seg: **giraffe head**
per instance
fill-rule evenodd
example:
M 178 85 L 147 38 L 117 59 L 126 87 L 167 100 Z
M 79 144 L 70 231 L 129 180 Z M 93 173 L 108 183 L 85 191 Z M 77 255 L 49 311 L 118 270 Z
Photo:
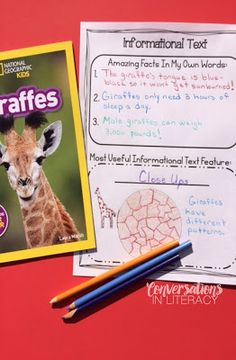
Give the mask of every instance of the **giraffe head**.
M 36 140 L 36 129 L 47 122 L 44 113 L 37 111 L 28 115 L 25 119 L 25 126 L 21 135 L 18 135 L 14 128 L 14 118 L 11 116 L 6 117 L 0 116 L 0 131 L 4 136 L 5 145 L 0 143 L 0 163 L 5 169 L 7 173 L 10 185 L 16 192 L 19 198 L 21 205 L 25 206 L 35 198 L 36 191 L 40 184 L 43 160 L 53 153 L 58 147 L 61 141 L 62 129 L 61 121 L 56 121 L 44 129 L 39 140 Z
M 98 186 L 95 191 L 96 196 L 97 195 L 100 195 L 100 192 Z

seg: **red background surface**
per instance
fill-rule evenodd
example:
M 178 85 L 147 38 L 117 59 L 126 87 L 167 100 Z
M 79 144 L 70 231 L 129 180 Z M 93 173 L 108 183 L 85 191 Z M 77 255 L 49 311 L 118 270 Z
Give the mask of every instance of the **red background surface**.
M 236 330 L 235 311 L 236 289 L 227 286 L 215 305 L 151 305 L 144 282 L 132 289 L 133 291 L 114 298 L 104 306 L 78 322 L 66 325 L 60 317 L 65 312 L 64 308 L 51 309 L 47 301 L 57 293 L 86 279 L 72 277 L 72 255 L 66 255 L 8 265 L 0 266 L 0 358 L 5 360 L 22 359 L 43 360 L 54 359 L 62 360 L 84 359 L 143 359 L 172 358 L 177 359 L 235 359 L 236 344 L 235 339 Z M 168 21 L 191 22 L 236 23 L 236 4 L 234 0 L 221 2 L 200 0 L 194 2 L 188 1 L 132 0 L 126 1 L 90 0 L 76 0 L 6 1 L 0 0 L 0 50 L 13 49 L 73 39 L 76 56 L 77 66 L 80 29 L 80 21 Z

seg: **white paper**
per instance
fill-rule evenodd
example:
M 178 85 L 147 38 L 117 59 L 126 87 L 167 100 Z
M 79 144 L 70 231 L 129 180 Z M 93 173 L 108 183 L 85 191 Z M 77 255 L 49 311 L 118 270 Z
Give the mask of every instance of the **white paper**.
M 86 142 L 88 167 L 97 243 L 96 251 L 75 256 L 73 275 L 96 275 L 110 267 L 124 262 L 174 238 L 180 241 L 192 240 L 193 252 L 181 260 L 181 266 L 163 275 L 163 279 L 181 281 L 195 281 L 232 284 L 236 284 L 236 246 L 235 193 L 236 117 L 235 113 L 236 95 L 236 26 L 229 25 L 156 23 L 82 23 L 80 55 L 80 99 Z

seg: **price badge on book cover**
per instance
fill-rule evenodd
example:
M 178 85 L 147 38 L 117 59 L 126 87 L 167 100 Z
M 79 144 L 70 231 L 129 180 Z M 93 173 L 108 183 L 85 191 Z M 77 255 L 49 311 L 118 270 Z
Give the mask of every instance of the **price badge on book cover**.
M 8 225 L 8 216 L 6 211 L 3 206 L 0 205 L 0 237 L 6 232 Z

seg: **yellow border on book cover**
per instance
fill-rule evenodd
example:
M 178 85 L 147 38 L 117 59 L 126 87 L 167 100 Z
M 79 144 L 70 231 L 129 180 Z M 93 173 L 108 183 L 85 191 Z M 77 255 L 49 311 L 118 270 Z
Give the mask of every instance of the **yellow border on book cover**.
M 3 63 L 0 63 L 0 76 L 4 76 L 4 74 Z
M 1 61 L 14 58 L 37 55 L 59 51 L 65 51 L 67 64 L 67 69 L 72 108 L 76 138 L 77 152 L 79 163 L 79 169 L 80 173 L 83 198 L 83 204 L 84 210 L 87 239 L 64 244 L 59 244 L 37 248 L 13 251 L 0 254 L 0 263 L 34 258 L 77 251 L 95 248 L 96 245 L 91 201 L 88 178 L 85 150 L 81 117 L 79 104 L 76 78 L 74 60 L 73 50 L 71 41 L 64 42 L 56 43 L 45 45 L 43 45 L 16 50 L 12 50 L 0 53 L 0 57 Z

